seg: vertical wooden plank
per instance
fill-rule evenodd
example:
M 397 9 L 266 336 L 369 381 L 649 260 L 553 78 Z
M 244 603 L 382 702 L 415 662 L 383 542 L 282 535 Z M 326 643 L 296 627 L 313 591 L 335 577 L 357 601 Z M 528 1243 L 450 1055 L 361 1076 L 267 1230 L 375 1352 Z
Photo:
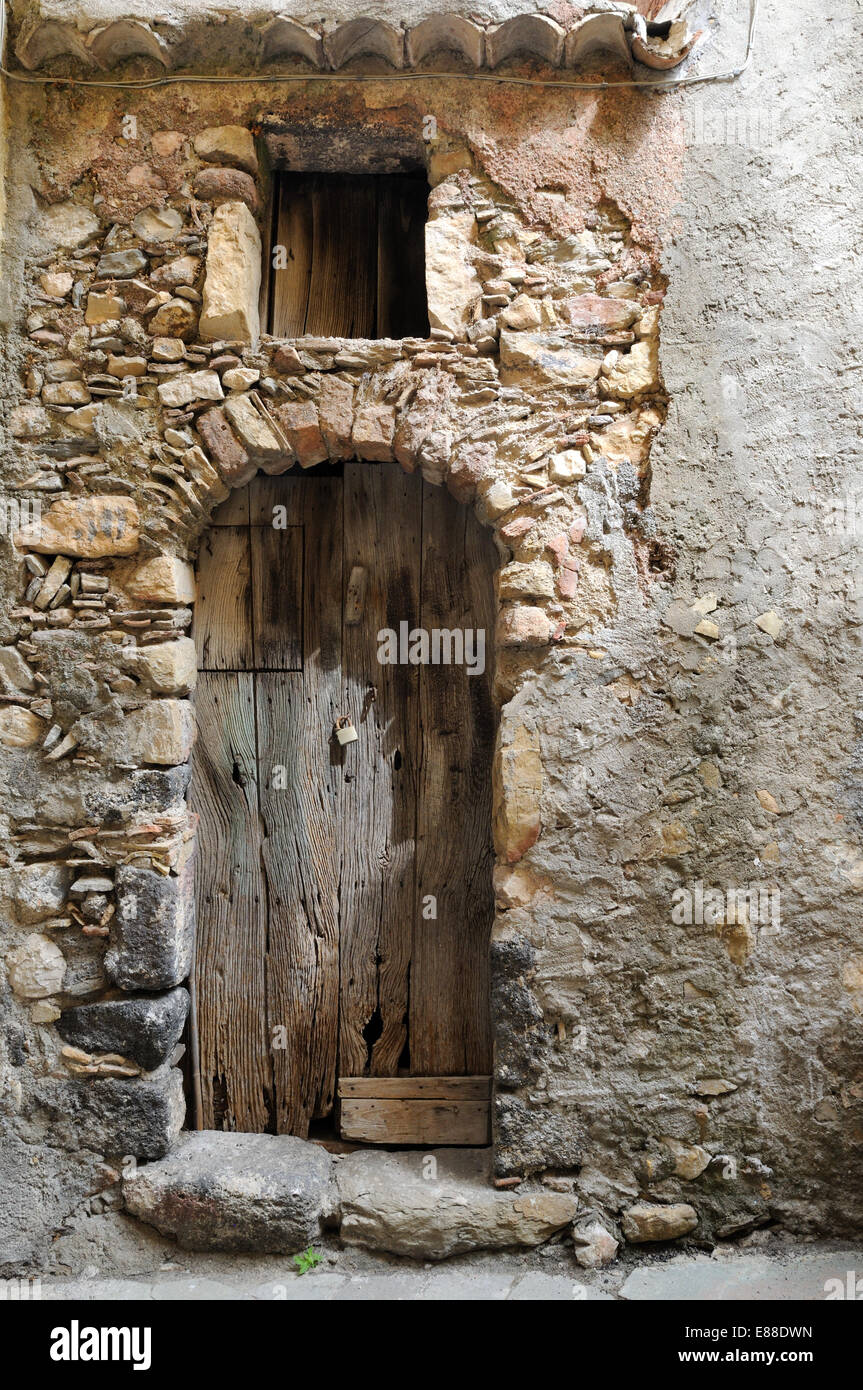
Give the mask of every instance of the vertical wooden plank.
M 428 188 L 424 180 L 396 176 L 380 177 L 378 184 L 377 337 L 398 338 L 408 336 L 427 336 L 429 331 L 425 281 L 424 228 L 427 217 Z
M 281 529 L 256 525 L 250 530 L 253 606 L 253 644 L 255 669 L 259 671 L 279 670 L 302 671 L 303 527 L 294 525 Z
M 410 967 L 411 925 L 415 901 L 414 871 L 418 736 L 417 668 L 378 663 L 378 630 L 389 627 L 398 632 L 402 620 L 414 626 L 418 617 L 421 522 L 421 487 L 419 478 L 405 475 L 398 466 L 351 463 L 345 465 L 345 540 L 343 573 L 346 581 L 356 565 L 368 570 L 363 609 L 359 623 L 344 626 L 344 713 L 352 717 L 360 739 L 346 747 L 343 757 L 351 778 L 345 787 L 342 837 L 340 1075 L 395 1075 L 406 1042 Z
M 275 237 L 279 212 L 278 200 L 279 182 L 278 176 L 274 179 L 269 166 L 269 159 L 265 157 L 258 174 L 258 187 L 267 215 L 259 221 L 261 240 L 261 280 L 259 292 L 259 319 L 264 332 L 270 332 L 270 317 L 272 306 L 272 249 Z
M 312 266 L 313 235 L 312 175 L 282 174 L 275 183 L 276 213 L 274 221 L 275 243 L 285 247 L 286 265 L 281 269 L 272 269 L 270 273 L 271 294 L 270 331 L 276 338 L 292 338 L 305 334 Z
M 437 898 L 437 920 L 425 920 L 415 911 L 412 958 L 410 1028 L 412 1073 L 430 1075 L 483 1073 L 491 1069 L 488 952 L 493 913 L 491 803 L 491 768 L 495 721 L 491 690 L 492 673 L 487 664 L 484 675 L 469 676 L 465 665 L 429 665 L 420 667 L 421 765 L 418 802 L 417 889 L 419 900 L 429 893 Z M 493 627 L 492 582 L 496 559 L 493 544 L 468 508 L 459 507 L 444 489 L 423 484 L 422 625 L 427 629 L 483 628 L 486 635 L 486 661 L 490 656 Z
M 339 847 L 342 770 L 330 735 L 338 712 L 341 659 L 341 555 L 342 515 L 341 480 L 285 478 L 291 518 L 303 523 L 306 560 L 303 602 L 303 673 L 256 676 L 262 815 L 265 836 L 262 851 L 269 907 L 267 982 L 270 1030 L 283 1026 L 286 1046 L 274 1051 L 278 1132 L 306 1135 L 311 1119 L 329 1114 L 335 1093 L 338 1020 L 339 937 Z
M 199 670 L 250 670 L 252 666 L 251 611 L 251 571 L 249 534 L 246 528 L 231 526 L 208 530 L 202 537 L 198 560 L 198 582 L 193 624 L 193 637 L 196 642 Z
M 277 515 L 282 520 L 282 508 L 286 508 L 285 517 L 288 524 L 295 525 L 293 513 L 288 510 L 293 504 L 294 493 L 290 491 L 297 477 L 302 476 L 297 468 L 288 473 L 277 475 L 268 475 L 260 473 L 253 478 L 248 487 L 250 525 L 255 526 L 272 527 Z
M 325 176 L 315 180 L 312 190 L 313 218 L 313 258 L 305 333 L 355 338 L 371 338 L 375 335 L 377 256 L 377 218 L 375 185 L 371 177 Z
M 231 526 L 247 526 L 249 522 L 249 491 L 253 483 L 247 486 L 233 490 L 228 498 L 216 508 L 211 517 L 207 526 L 221 528 Z
M 200 1057 L 203 1128 L 262 1132 L 269 1127 L 273 1083 L 266 1027 L 265 962 L 267 930 L 266 909 L 260 863 L 260 829 L 258 809 L 253 680 L 252 674 L 204 672 L 199 679 L 195 699 L 199 733 L 192 768 L 190 802 L 200 818 L 196 862 L 197 936 L 194 974 Z

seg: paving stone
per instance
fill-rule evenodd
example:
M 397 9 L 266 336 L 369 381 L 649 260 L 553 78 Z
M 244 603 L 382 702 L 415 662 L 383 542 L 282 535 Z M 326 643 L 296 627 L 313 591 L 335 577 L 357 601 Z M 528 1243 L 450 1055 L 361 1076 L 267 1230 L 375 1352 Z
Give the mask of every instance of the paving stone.
M 741 1302 L 790 1300 L 823 1301 L 832 1292 L 838 1294 L 840 1284 L 847 1291 L 847 1272 L 863 1270 L 863 1251 L 847 1248 L 833 1251 L 809 1251 L 796 1249 L 779 1258 L 761 1254 L 738 1253 L 732 1256 L 682 1255 L 660 1265 L 644 1265 L 630 1274 L 620 1291 L 621 1298 L 632 1300 L 737 1301 Z

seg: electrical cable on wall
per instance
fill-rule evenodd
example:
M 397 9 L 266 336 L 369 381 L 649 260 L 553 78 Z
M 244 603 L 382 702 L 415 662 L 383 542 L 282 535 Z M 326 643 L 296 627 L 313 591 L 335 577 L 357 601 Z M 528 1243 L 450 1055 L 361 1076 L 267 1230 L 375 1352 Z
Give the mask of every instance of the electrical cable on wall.
M 0 64 L 0 74 L 10 81 L 25 85 L 63 86 L 117 90 L 144 90 L 181 84 L 206 85 L 290 84 L 320 81 L 345 84 L 444 81 L 496 84 L 500 85 L 598 91 L 627 88 L 645 92 L 668 92 L 680 88 L 734 81 L 743 75 L 751 64 L 759 10 L 759 0 L 750 0 L 749 24 L 744 60 L 739 66 L 722 72 L 643 82 L 632 79 L 590 82 L 565 79 L 544 79 L 482 73 L 463 73 L 441 72 L 432 73 L 398 72 L 379 74 L 309 73 L 236 75 L 176 74 L 148 79 L 110 80 L 44 76 L 14 72 Z M 4 51 L 6 21 L 5 4 L 0 0 L 0 55 Z

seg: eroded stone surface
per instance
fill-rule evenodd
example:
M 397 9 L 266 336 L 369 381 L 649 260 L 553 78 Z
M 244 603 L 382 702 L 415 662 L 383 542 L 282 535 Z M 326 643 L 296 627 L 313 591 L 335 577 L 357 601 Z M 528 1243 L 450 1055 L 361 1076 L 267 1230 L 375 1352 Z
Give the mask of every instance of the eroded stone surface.
M 199 330 L 201 337 L 208 341 L 227 339 L 250 343 L 255 342 L 259 335 L 259 308 L 261 241 L 254 218 L 244 202 L 225 202 L 216 211 L 210 231 L 207 268 Z
M 41 999 L 56 993 L 62 988 L 66 966 L 62 951 L 50 937 L 34 932 L 8 953 L 7 960 L 9 982 L 14 992 L 24 999 Z
M 632 1243 L 644 1243 L 677 1239 L 693 1231 L 698 1223 L 698 1214 L 691 1205 L 681 1203 L 664 1206 L 647 1203 L 641 1203 L 624 1210 L 622 1217 L 622 1228 L 626 1239 Z
M 189 1006 L 189 996 L 185 989 L 177 988 L 167 994 L 108 1000 L 97 1003 L 80 1005 L 64 1011 L 56 1023 L 59 1034 L 68 1043 L 90 1053 L 117 1054 L 138 1063 L 145 1071 L 152 1071 L 168 1061 L 182 1033 Z
M 496 1189 L 491 1182 L 491 1156 L 487 1150 L 441 1149 L 426 1155 L 413 1152 L 358 1152 L 340 1160 L 335 1170 L 341 1209 L 341 1236 L 349 1244 L 358 1244 L 418 1259 L 438 1259 L 472 1250 L 538 1245 L 571 1221 L 578 1205 L 574 1195 L 541 1189 L 533 1191 Z M 427 1178 L 429 1158 L 436 1164 L 436 1177 Z
M 21 529 L 16 536 L 16 545 L 44 554 L 63 554 L 86 558 L 96 558 L 112 555 L 131 555 L 137 551 L 139 539 L 139 513 L 134 501 L 122 496 L 106 496 L 83 499 L 64 499 L 51 505 L 39 520 Z
M 188 868 L 181 874 L 165 877 L 150 869 L 124 865 L 116 870 L 116 913 L 111 922 L 110 944 L 105 959 L 105 968 L 112 982 L 127 990 L 164 990 L 179 984 L 188 976 L 193 954 L 195 911 L 192 874 Z
M 183 1134 L 171 1155 L 159 1163 L 140 1167 L 123 1181 L 126 1210 L 165 1234 L 175 1237 L 182 1249 L 272 1253 L 290 1253 L 305 1248 L 319 1236 L 322 1221 L 333 1209 L 331 1182 L 332 1160 L 322 1147 L 290 1136 L 217 1133 Z

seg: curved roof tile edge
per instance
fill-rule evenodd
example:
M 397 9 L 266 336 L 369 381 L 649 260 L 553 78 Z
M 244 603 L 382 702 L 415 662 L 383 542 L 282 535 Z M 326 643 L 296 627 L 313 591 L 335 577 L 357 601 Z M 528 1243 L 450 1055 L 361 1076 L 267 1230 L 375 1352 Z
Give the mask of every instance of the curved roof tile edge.
M 86 29 L 31 10 L 24 19 L 16 37 L 14 53 L 21 66 L 32 73 L 58 57 L 70 57 L 91 70 L 108 71 L 135 55 L 155 60 L 167 70 L 187 68 L 195 56 L 196 39 L 218 24 L 220 51 L 228 45 L 238 64 L 251 64 L 257 71 L 284 58 L 298 58 L 309 64 L 313 72 L 335 72 L 356 58 L 379 57 L 396 70 L 410 70 L 435 53 L 451 51 L 479 71 L 492 71 L 515 57 L 534 56 L 550 67 L 574 69 L 600 50 L 654 69 L 669 69 L 686 59 L 696 39 L 681 15 L 659 34 L 632 5 L 610 0 L 566 29 L 550 15 L 535 11 L 514 15 L 500 23 L 482 23 L 454 12 L 434 13 L 411 27 L 398 28 L 381 19 L 356 17 L 343 23 L 310 25 L 286 15 L 253 18 L 198 9 L 186 22 L 118 18 Z

